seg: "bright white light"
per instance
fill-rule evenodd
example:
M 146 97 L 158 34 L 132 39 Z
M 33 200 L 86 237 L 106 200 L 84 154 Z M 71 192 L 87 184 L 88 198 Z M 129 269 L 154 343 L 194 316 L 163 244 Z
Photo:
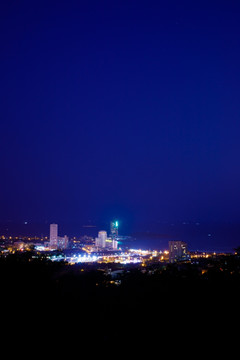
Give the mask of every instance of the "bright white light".
M 76 256 L 75 254 L 70 258 L 67 260 L 71 262 L 72 263 L 79 263 L 90 262 L 94 262 L 98 260 L 99 259 L 98 257 L 94 255 L 92 256 L 93 255 L 89 255 L 83 254 L 85 255 L 80 255 Z
M 35 249 L 38 251 L 45 251 L 46 249 L 44 246 L 40 245 L 39 246 L 35 246 Z

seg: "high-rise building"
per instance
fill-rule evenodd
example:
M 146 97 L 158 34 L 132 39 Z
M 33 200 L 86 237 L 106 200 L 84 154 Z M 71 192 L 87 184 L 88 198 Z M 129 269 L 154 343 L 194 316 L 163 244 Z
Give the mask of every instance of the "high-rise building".
M 107 232 L 105 231 L 99 231 L 98 233 L 98 237 L 100 240 L 101 246 L 104 248 L 106 245 L 107 236 Z
M 101 230 L 103 231 L 99 231 L 98 233 L 98 237 L 96 239 L 95 243 L 97 247 L 105 248 L 106 247 L 107 233 L 108 232 Z
M 63 250 L 67 248 L 68 246 L 68 236 L 66 235 L 62 236 L 64 237 L 60 237 L 58 236 L 57 248 L 61 250 Z
M 95 238 L 95 246 L 101 250 L 102 249 L 109 251 L 118 249 L 118 242 L 116 239 L 116 237 L 112 237 L 112 236 L 108 238 L 107 236 L 107 232 L 102 230 L 98 232 L 98 237 Z
M 112 221 L 110 224 L 110 226 L 111 238 L 114 239 L 118 237 L 118 231 L 119 225 L 118 221 Z
M 179 261 L 183 261 L 188 259 L 187 244 L 186 242 L 180 241 L 169 241 L 169 262 L 172 263 Z
M 51 249 L 57 249 L 62 250 L 67 248 L 68 246 L 68 236 L 66 235 L 63 237 L 58 236 L 58 224 L 50 224 L 50 238 L 49 236 L 50 241 L 49 244 Z
M 50 224 L 50 241 L 52 240 L 56 240 L 58 236 L 58 224 Z
M 58 244 L 58 224 L 50 224 L 50 246 L 52 249 L 56 248 L 57 250 Z
M 112 241 L 112 248 L 113 250 L 117 250 L 118 246 L 118 241 L 114 239 Z

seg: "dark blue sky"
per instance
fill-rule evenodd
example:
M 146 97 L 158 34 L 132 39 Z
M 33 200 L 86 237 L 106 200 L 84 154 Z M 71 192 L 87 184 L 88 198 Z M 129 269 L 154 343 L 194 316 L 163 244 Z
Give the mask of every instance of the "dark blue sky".
M 1 53 L 0 62 L 1 81 L 0 128 L 1 141 L 0 218 L 4 221 L 49 221 L 66 222 L 107 221 L 116 217 L 133 224 L 155 221 L 240 221 L 240 143 L 240 1 L 19 1 L 1 1 L 0 10 Z

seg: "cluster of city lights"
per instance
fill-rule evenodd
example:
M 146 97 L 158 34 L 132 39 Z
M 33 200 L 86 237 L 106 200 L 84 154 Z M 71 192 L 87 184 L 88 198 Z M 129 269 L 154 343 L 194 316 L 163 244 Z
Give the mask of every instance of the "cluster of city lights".
M 103 255 L 95 255 L 90 253 L 92 252 L 86 251 L 88 253 L 83 255 L 81 254 L 77 255 L 75 254 L 69 257 L 66 257 L 65 260 L 72 264 L 79 263 L 95 262 L 104 263 L 108 263 L 112 262 L 122 264 L 135 264 L 143 262 L 144 257 L 149 256 L 157 256 L 157 251 L 153 251 L 137 249 L 131 249 L 126 252 L 119 252 L 115 254 Z
M 89 254 L 79 255 L 74 255 L 70 257 L 66 257 L 65 259 L 68 263 L 72 264 L 79 263 L 84 263 L 93 262 L 106 263 L 113 262 L 123 264 L 140 263 L 142 262 L 142 258 L 138 256 L 132 256 L 129 254 L 124 254 L 122 253 L 117 255 L 101 256 L 93 255 Z M 55 260 L 57 259 L 52 259 Z
M 79 254 L 80 253 L 73 253 L 69 255 L 62 253 L 57 254 L 51 249 L 42 245 L 37 245 L 35 248 L 38 252 L 49 251 L 47 258 L 53 261 L 65 261 L 70 264 L 83 263 L 94 263 L 92 262 L 104 263 L 132 264 L 142 263 L 146 258 L 152 259 L 154 257 L 162 254 L 161 260 L 168 251 L 154 251 L 139 249 L 129 249 L 125 251 L 121 251 L 111 252 L 107 253 L 107 251 L 101 253 L 101 252 L 96 253 L 94 250 L 95 248 L 91 246 L 86 246 L 82 248 L 83 252 Z
M 85 255 L 74 255 L 71 257 L 65 259 L 71 264 L 78 263 L 95 262 L 99 260 L 99 257 L 95 255 L 83 254 Z

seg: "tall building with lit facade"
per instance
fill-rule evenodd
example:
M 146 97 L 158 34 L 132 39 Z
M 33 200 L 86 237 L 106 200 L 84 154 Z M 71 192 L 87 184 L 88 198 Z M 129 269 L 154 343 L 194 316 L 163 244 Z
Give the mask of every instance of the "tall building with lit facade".
M 110 224 L 110 229 L 111 237 L 112 239 L 116 239 L 118 236 L 118 229 L 119 225 L 118 221 L 112 221 Z
M 50 247 L 54 249 L 55 248 L 57 248 L 58 242 L 58 224 L 50 224 L 50 238 L 49 236 L 50 242 Z
M 183 261 L 188 259 L 187 243 L 182 241 L 169 241 L 169 262 L 172 263 L 179 261 Z
M 118 248 L 118 241 L 117 241 L 113 239 L 112 242 L 112 248 L 113 250 L 117 250 Z
M 50 224 L 50 235 L 49 240 L 50 238 L 49 244 L 51 249 L 56 249 L 63 250 L 67 248 L 68 246 L 68 236 L 66 235 L 62 237 L 58 236 L 58 224 Z
M 67 248 L 68 246 L 68 236 L 66 235 L 62 236 L 64 237 L 59 237 L 58 235 L 57 247 L 59 250 L 63 250 Z
M 95 245 L 98 247 L 104 248 L 106 247 L 107 233 L 106 231 L 99 231 L 98 234 L 98 236 L 95 241 Z
M 108 238 L 107 236 L 107 232 L 102 230 L 98 232 L 98 236 L 95 240 L 95 245 L 98 249 L 103 250 L 117 250 L 118 246 L 118 241 L 114 238 Z

